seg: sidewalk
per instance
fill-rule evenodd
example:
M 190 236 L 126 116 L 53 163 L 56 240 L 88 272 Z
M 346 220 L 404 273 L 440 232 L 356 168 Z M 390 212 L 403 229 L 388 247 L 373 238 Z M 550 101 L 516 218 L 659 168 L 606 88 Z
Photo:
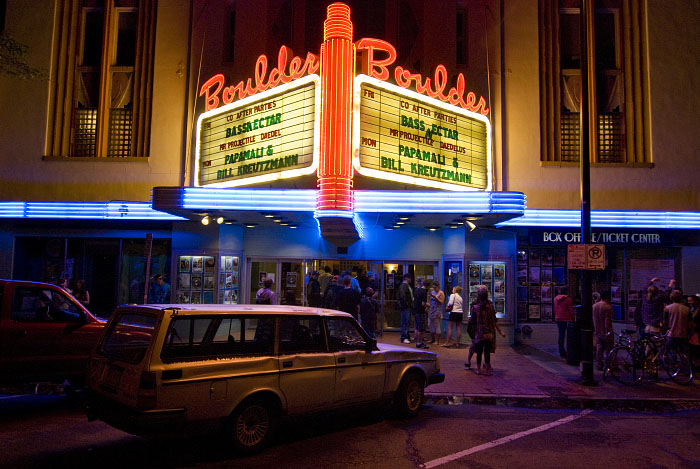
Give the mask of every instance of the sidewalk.
M 446 375 L 445 382 L 432 385 L 425 390 L 429 399 L 446 400 L 450 403 L 465 401 L 480 403 L 495 403 L 505 405 L 530 405 L 576 407 L 599 407 L 620 406 L 659 410 L 667 410 L 689 408 L 700 408 L 700 386 L 697 375 L 691 385 L 683 386 L 670 381 L 665 383 L 646 380 L 634 386 L 625 386 L 609 377 L 604 380 L 600 371 L 594 371 L 598 385 L 591 387 L 579 385 L 580 367 L 567 365 L 565 361 L 559 358 L 557 346 L 537 348 L 529 345 L 506 345 L 501 342 L 492 356 L 493 376 L 476 375 L 476 357 L 472 358 L 472 370 L 465 370 L 464 365 L 469 347 L 463 343 L 459 350 L 432 345 L 429 351 L 439 354 L 441 370 Z M 399 333 L 385 332 L 379 341 L 384 343 L 399 344 Z M 407 347 L 415 348 L 413 343 Z

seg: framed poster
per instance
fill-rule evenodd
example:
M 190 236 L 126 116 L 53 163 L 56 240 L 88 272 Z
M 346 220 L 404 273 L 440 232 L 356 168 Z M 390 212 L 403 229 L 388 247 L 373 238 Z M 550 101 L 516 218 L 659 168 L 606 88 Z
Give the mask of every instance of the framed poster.
M 289 288 L 296 288 L 297 284 L 297 273 L 295 272 L 287 272 L 286 275 L 286 286 Z
M 532 320 L 533 319 L 537 319 L 539 320 L 541 316 L 540 311 L 540 305 L 538 304 L 530 304 L 528 307 L 528 319 Z
M 529 271 L 528 280 L 531 283 L 540 283 L 540 267 L 529 267 Z
M 214 273 L 215 269 L 215 258 L 210 256 L 206 256 L 208 257 L 204 257 L 204 272 L 207 273 Z
M 542 249 L 541 252 L 541 257 L 540 261 L 542 266 L 551 266 L 553 261 L 553 253 L 551 249 Z
M 544 322 L 551 322 L 552 320 L 553 312 L 552 305 L 550 304 L 542 304 L 541 307 L 541 321 Z
M 182 272 L 190 272 L 191 268 L 191 257 L 189 256 L 180 256 L 180 262 L 179 271 Z
M 538 249 L 529 249 L 528 254 L 528 262 L 530 266 L 539 266 L 540 264 L 540 250 Z
M 203 257 L 201 256 L 193 256 L 192 259 L 192 272 L 197 273 L 202 273 L 203 271 Z
M 526 321 L 528 318 L 528 304 L 525 302 L 518 302 L 517 305 L 517 315 L 518 321 Z
M 543 283 L 551 283 L 553 280 L 553 276 L 552 269 L 550 268 L 541 268 L 540 275 L 540 281 Z
M 520 249 L 518 250 L 517 251 L 517 263 L 519 266 L 522 265 L 526 266 L 528 262 L 528 254 L 526 250 Z

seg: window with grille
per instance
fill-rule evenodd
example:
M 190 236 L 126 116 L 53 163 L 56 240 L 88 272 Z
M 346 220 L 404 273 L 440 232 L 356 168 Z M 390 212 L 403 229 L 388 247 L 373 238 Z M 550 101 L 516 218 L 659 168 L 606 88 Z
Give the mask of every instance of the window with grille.
M 152 0 L 59 0 L 54 35 L 59 45 L 54 61 L 49 116 L 50 131 L 45 154 L 50 157 L 94 157 L 127 158 L 148 156 L 150 125 L 150 106 L 153 65 L 152 61 L 155 38 L 155 14 L 156 2 Z M 63 113 L 65 103 L 72 103 L 70 114 Z
M 633 9 L 623 8 L 622 0 L 601 0 L 596 3 L 595 22 L 596 106 L 598 147 L 591 157 L 591 163 L 650 166 L 650 143 L 647 136 L 650 123 L 645 104 L 648 97 L 643 93 L 647 86 L 645 74 L 637 72 L 646 68 L 646 44 L 643 27 L 646 8 Z M 540 68 L 540 88 L 541 162 L 558 165 L 562 163 L 577 163 L 580 158 L 580 97 L 581 87 L 580 0 L 553 0 L 549 2 L 540 2 L 539 28 L 540 60 L 545 65 Z M 640 57 L 637 62 L 629 57 Z M 623 23 L 630 27 L 623 28 Z

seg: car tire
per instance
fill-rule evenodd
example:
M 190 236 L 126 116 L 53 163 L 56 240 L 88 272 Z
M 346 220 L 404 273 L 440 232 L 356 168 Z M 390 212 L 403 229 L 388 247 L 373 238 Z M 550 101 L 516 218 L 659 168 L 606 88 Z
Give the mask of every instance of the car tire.
M 227 426 L 227 433 L 235 448 L 238 452 L 246 454 L 254 453 L 262 450 L 271 439 L 275 429 L 278 418 L 278 412 L 276 407 L 269 402 L 269 400 L 254 398 L 245 401 L 238 406 L 234 411 Z
M 422 405 L 424 394 L 424 381 L 423 377 L 416 373 L 408 373 L 402 380 L 394 396 L 394 407 L 399 417 L 404 418 L 408 418 L 417 416 Z

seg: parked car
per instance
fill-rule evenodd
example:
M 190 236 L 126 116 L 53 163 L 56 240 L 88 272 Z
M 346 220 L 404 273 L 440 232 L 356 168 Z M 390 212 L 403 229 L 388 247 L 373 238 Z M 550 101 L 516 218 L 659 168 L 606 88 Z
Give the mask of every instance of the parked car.
M 31 380 L 69 380 L 75 384 L 84 381 L 88 361 L 90 353 L 100 337 L 106 322 L 97 319 L 76 299 L 64 290 L 54 285 L 44 283 L 13 280 L 0 280 L 0 380 L 7 382 L 15 382 Z
M 116 308 L 90 360 L 88 379 L 88 415 L 132 434 L 222 431 L 238 449 L 247 452 L 258 450 L 268 441 L 280 415 L 297 415 L 380 401 L 391 401 L 404 416 L 416 416 L 422 404 L 425 386 L 444 381 L 436 353 L 377 343 L 367 335 L 351 315 L 331 310 L 290 306 L 248 305 L 142 305 Z

